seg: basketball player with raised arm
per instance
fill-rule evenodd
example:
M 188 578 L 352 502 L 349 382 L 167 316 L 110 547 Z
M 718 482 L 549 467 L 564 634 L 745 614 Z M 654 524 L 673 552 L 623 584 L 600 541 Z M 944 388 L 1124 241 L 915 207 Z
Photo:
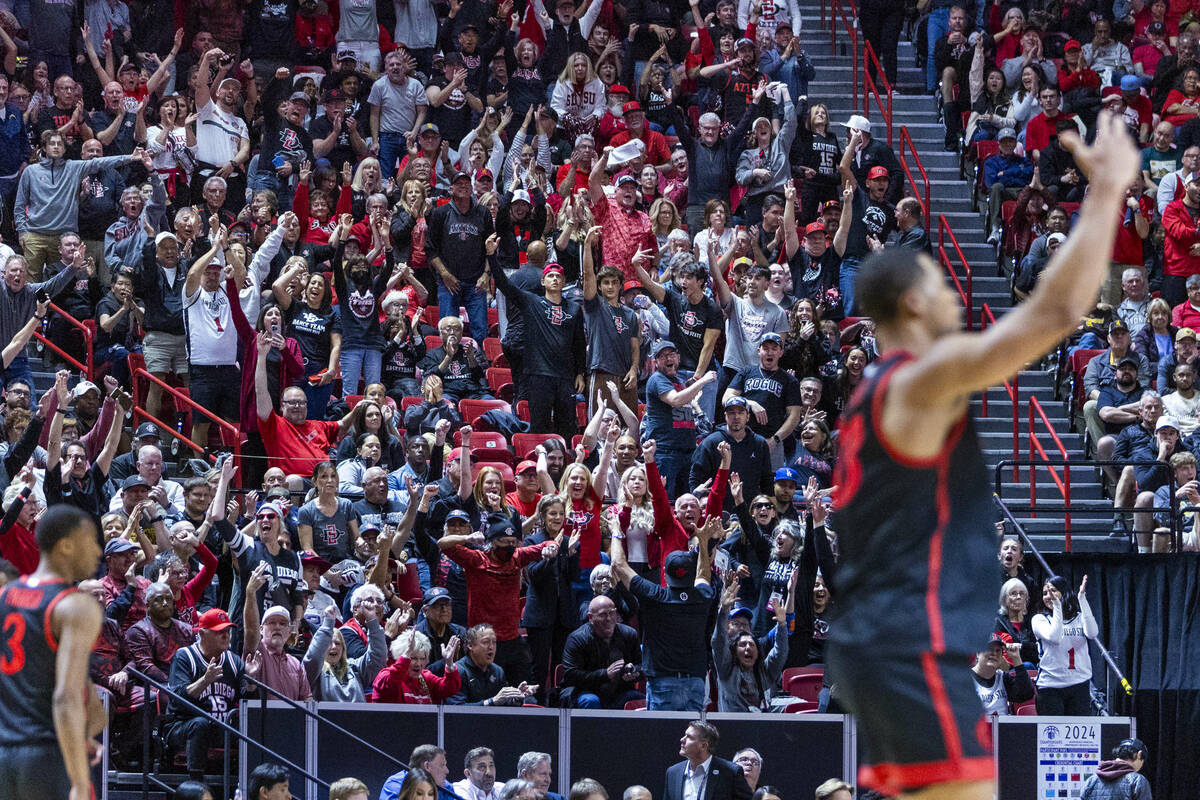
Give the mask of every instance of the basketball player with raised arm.
M 39 565 L 31 575 L 0 589 L 0 800 L 88 800 L 91 796 L 89 760 L 96 746 L 92 739 L 106 724 L 107 716 L 88 675 L 89 658 L 103 620 L 103 610 L 91 595 L 76 590 L 75 583 L 94 574 L 101 553 L 97 528 L 91 517 L 74 506 L 60 504 L 49 508 L 37 525 L 36 538 L 40 553 Z
M 1107 113 L 1100 118 L 1095 144 L 1088 147 L 1076 136 L 1058 136 L 1092 183 L 1070 236 L 1050 262 L 1031 297 L 983 333 L 962 332 L 962 307 L 937 264 L 925 253 L 890 248 L 864 261 L 856 280 L 858 303 L 876 324 L 882 352 L 841 417 L 836 512 L 841 562 L 833 592 L 838 599 L 828 664 L 839 701 L 855 714 L 865 756 L 858 782 L 887 794 L 933 799 L 990 800 L 994 792 L 988 732 L 966 664 L 993 623 L 996 537 L 989 476 L 968 413 L 972 394 L 995 385 L 1054 348 L 1093 306 L 1107 274 L 1126 189 L 1138 172 L 1139 154 L 1119 118 Z

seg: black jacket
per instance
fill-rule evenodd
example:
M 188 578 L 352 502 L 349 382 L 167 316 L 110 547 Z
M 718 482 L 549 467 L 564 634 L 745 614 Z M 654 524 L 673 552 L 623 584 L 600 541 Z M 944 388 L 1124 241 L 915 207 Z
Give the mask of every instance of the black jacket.
M 713 755 L 709 764 L 707 776 L 703 783 L 703 796 L 698 800 L 748 800 L 753 796 L 741 766 Z M 661 797 L 665 800 L 683 800 L 684 796 L 683 787 L 685 771 L 688 765 L 687 761 L 681 761 L 666 770 L 664 791 Z
M 468 656 L 463 656 L 456 664 L 462 680 L 460 691 L 446 700 L 447 705 L 481 705 L 495 696 L 501 688 L 507 685 L 502 668 L 493 663 L 486 671 L 480 670 Z
M 555 558 L 550 560 L 540 559 L 525 568 L 526 590 L 524 612 L 520 624 L 525 627 L 547 628 L 557 625 L 567 630 L 572 630 L 580 624 L 577 607 L 574 603 L 572 582 L 579 573 L 579 555 L 569 556 L 565 545 Z M 523 540 L 523 546 L 537 545 L 548 540 L 544 530 L 539 529 Z
M 746 434 L 739 443 L 727 431 L 723 425 L 716 430 L 707 436 L 700 444 L 693 455 L 689 475 L 689 485 L 695 486 L 715 477 L 720 464 L 720 456 L 716 447 L 723 441 L 729 443 L 731 450 L 731 472 L 739 473 L 748 497 L 757 493 L 772 494 L 774 472 L 771 467 L 770 451 L 766 439 L 747 428 Z M 731 494 L 727 494 L 724 509 L 731 512 L 736 508 Z
M 564 687 L 560 695 L 564 706 L 570 707 L 575 694 L 590 693 L 596 694 L 600 699 L 602 707 L 609 708 L 615 707 L 615 702 L 634 686 L 634 682 L 610 679 L 606 671 L 614 659 L 610 656 L 615 649 L 625 661 L 640 665 L 641 657 L 637 631 L 629 626 L 618 623 L 609 642 L 604 642 L 595 635 L 590 622 L 586 622 L 569 635 L 565 643 L 563 653 L 563 665 L 565 669 Z

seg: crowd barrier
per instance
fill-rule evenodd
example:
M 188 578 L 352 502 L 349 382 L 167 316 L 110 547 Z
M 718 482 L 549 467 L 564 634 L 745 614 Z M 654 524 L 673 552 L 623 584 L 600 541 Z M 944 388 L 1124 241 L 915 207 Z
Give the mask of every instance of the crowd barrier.
M 312 702 L 309 707 L 324 718 L 353 730 L 359 737 L 404 761 L 419 744 L 435 743 L 446 749 L 451 781 L 461 779 L 465 753 L 480 744 L 494 749 L 498 782 L 513 777 L 519 755 L 530 750 L 552 755 L 555 777 L 551 789 L 565 796 L 572 782 L 582 777 L 595 778 L 616 796 L 628 785 L 645 784 L 656 798 L 662 798 L 665 769 L 679 760 L 679 741 L 689 721 L 697 716 L 689 713 L 531 708 L 436 707 Z M 832 776 L 854 783 L 858 764 L 856 727 L 849 715 L 710 713 L 703 715 L 721 732 L 717 754 L 730 760 L 738 748 L 753 747 L 764 757 L 760 783 L 785 787 L 788 800 L 812 798 L 816 787 Z M 279 701 L 243 701 L 240 717 L 241 731 L 329 782 L 349 775 L 367 783 L 372 800 L 396 767 L 330 728 Z M 1132 717 L 1071 718 L 1016 716 L 992 719 L 999 800 L 1027 800 L 1038 795 L 1039 772 L 1050 766 L 1039 759 L 1039 739 L 1051 725 L 1067 733 L 1072 725 L 1094 725 L 1100 752 L 1105 759 L 1118 741 L 1135 733 Z M 260 750 L 243 742 L 240 759 L 242 779 L 264 758 Z M 299 779 L 291 787 L 296 799 L 322 800 Z

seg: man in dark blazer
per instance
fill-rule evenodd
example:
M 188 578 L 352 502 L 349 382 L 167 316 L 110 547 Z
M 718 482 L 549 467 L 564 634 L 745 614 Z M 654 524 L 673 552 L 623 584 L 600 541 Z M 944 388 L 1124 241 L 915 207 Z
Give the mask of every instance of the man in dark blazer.
M 621 709 L 630 700 L 644 699 L 644 695 L 634 688 L 641 675 L 640 669 L 641 655 L 637 630 L 619 623 L 615 603 L 606 595 L 600 595 L 592 599 L 588 607 L 588 621 L 571 633 L 564 646 L 563 663 L 565 671 L 564 686 L 559 697 L 565 707 Z
M 664 800 L 750 800 L 752 793 L 741 766 L 711 754 L 720 740 L 716 727 L 707 722 L 698 720 L 689 724 L 681 740 L 680 755 L 686 760 L 667 769 L 663 796 Z

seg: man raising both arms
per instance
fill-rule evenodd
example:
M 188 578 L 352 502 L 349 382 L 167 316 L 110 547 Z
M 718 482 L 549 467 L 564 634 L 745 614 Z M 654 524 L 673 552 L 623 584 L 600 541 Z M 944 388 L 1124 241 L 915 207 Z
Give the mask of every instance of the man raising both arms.
M 91 796 L 89 758 L 95 745 L 91 740 L 105 725 L 108 717 L 87 674 L 92 646 L 99 633 L 104 612 L 92 596 L 75 590 L 74 583 L 93 575 L 100 555 L 98 531 L 91 517 L 74 506 L 62 504 L 50 508 L 38 523 L 36 537 L 41 557 L 37 569 L 24 580 L 8 584 L 0 593 L 0 800 L 20 800 L 37 797 L 88 800 Z
M 997 384 L 1057 345 L 1092 306 L 1104 280 L 1126 187 L 1138 171 L 1139 155 L 1119 118 L 1106 113 L 1099 122 L 1095 144 L 1087 148 L 1076 135 L 1059 137 L 1092 184 L 1071 235 L 1052 259 L 1032 296 L 983 333 L 962 333 L 962 310 L 933 260 L 925 253 L 898 249 L 872 255 L 857 275 L 856 294 L 864 313 L 875 320 L 882 353 L 841 418 L 837 513 L 841 562 L 834 591 L 839 599 L 828 665 L 842 691 L 842 700 L 856 716 L 866 755 L 858 782 L 889 795 L 961 800 L 991 800 L 994 791 L 990 746 L 979 740 L 981 710 L 970 676 L 962 667 L 992 623 L 992 603 L 977 589 L 993 579 L 995 534 L 989 477 L 967 412 L 971 394 Z M 928 620 L 928 627 L 910 625 L 913 619 Z

